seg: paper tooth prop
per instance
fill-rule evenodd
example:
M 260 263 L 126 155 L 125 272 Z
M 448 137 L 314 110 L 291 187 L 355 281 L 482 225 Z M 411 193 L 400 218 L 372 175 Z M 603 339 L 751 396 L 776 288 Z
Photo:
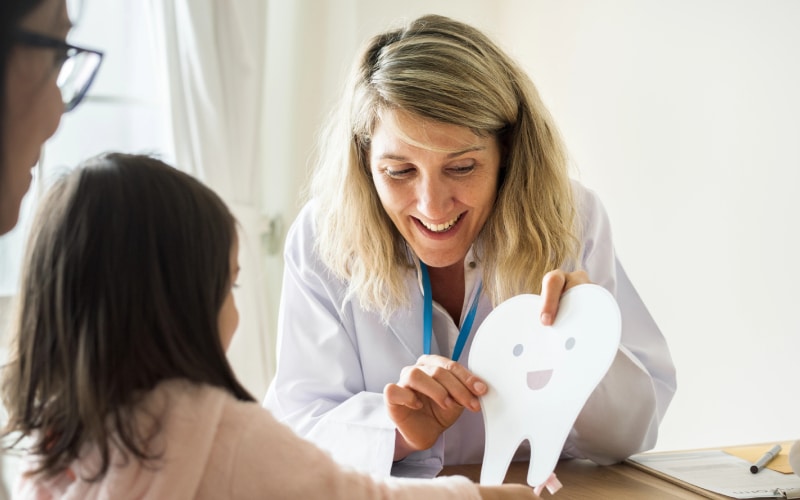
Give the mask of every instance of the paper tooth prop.
M 484 321 L 475 335 L 468 360 L 470 370 L 488 383 L 489 391 L 481 400 L 486 433 L 484 457 L 480 481 L 483 485 L 502 484 L 513 454 L 526 438 L 532 447 L 527 482 L 534 487 L 543 485 L 552 474 L 568 434 L 587 399 L 605 374 L 614 358 L 620 341 L 621 321 L 618 305 L 610 293 L 599 285 L 587 284 L 574 287 L 563 294 L 554 324 L 547 328 L 540 323 L 541 297 L 536 295 L 518 295 L 500 304 Z

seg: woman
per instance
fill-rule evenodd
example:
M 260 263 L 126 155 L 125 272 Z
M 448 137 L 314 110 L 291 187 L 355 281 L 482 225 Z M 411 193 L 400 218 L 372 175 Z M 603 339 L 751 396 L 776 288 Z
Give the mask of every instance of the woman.
M 568 178 L 565 148 L 531 81 L 517 65 L 479 30 L 442 16 L 423 16 L 404 27 L 374 37 L 357 60 L 346 94 L 326 136 L 312 188 L 312 199 L 300 213 L 287 238 L 278 345 L 278 367 L 264 404 L 301 434 L 331 451 L 338 460 L 376 473 L 402 475 L 435 475 L 443 465 L 481 462 L 485 436 L 478 398 L 488 389 L 466 366 L 473 332 L 497 304 L 519 293 L 538 293 L 544 298 L 542 311 L 531 311 L 532 318 L 550 326 L 557 314 L 559 298 L 569 288 L 591 280 L 615 294 L 623 316 L 622 340 L 612 367 L 584 406 L 563 449 L 564 457 L 585 457 L 605 465 L 654 446 L 659 424 L 675 390 L 674 369 L 666 343 L 615 257 L 607 215 L 595 194 Z M 426 300 L 433 311 L 425 318 Z
M 17 223 L 21 201 L 31 184 L 31 170 L 38 160 L 42 146 L 56 131 L 63 112 L 74 108 L 81 100 L 91 84 L 102 59 L 101 53 L 68 45 L 65 40 L 71 26 L 65 0 L 4 0 L 0 5 L 0 93 L 0 134 L 2 138 L 0 145 L 0 235 L 10 231 Z
M 337 466 L 330 457 L 276 421 L 240 384 L 225 356 L 239 319 L 233 291 L 239 272 L 236 221 L 218 195 L 192 177 L 150 157 L 113 153 L 94 158 L 56 182 L 43 201 L 33 226 L 22 283 L 11 363 L 3 368 L 3 398 L 9 418 L 3 436 L 24 448 L 27 460 L 14 498 L 59 499 L 267 499 L 272 498 L 411 499 L 538 499 L 531 489 L 521 485 L 479 486 L 460 476 L 433 480 L 378 479 Z

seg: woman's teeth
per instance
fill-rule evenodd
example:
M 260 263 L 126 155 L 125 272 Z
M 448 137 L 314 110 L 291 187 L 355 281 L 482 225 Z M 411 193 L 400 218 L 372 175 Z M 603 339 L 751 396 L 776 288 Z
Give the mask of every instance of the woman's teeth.
M 444 232 L 451 228 L 457 222 L 460 217 L 460 215 L 448 222 L 443 224 L 430 224 L 420 220 L 421 223 L 430 231 L 439 233 Z

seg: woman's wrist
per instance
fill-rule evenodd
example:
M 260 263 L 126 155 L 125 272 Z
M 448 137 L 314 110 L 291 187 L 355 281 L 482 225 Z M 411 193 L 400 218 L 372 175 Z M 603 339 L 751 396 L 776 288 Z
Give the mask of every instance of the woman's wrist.
M 395 448 L 393 461 L 397 462 L 405 458 L 410 454 L 417 450 L 411 447 L 407 442 L 400 432 L 400 431 L 396 429 L 395 434 Z

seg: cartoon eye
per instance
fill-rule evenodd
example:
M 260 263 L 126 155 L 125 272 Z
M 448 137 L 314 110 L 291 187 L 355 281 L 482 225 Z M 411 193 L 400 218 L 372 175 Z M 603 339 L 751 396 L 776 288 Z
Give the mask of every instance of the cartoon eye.
M 522 344 L 518 344 L 514 346 L 513 351 L 513 355 L 516 357 L 520 356 L 522 353 L 524 349 L 523 345 Z
M 566 340 L 565 345 L 566 350 L 572 350 L 575 345 L 576 339 L 575 341 L 574 337 L 571 337 Z

